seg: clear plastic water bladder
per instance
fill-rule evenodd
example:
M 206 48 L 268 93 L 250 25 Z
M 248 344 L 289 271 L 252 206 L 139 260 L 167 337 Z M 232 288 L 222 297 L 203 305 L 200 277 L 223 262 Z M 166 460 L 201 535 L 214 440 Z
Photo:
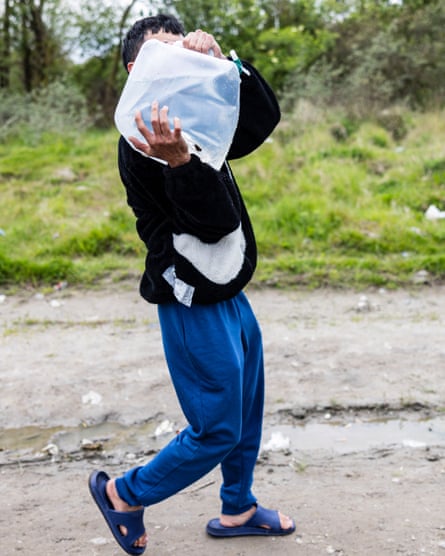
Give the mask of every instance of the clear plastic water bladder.
M 239 71 L 233 62 L 189 50 L 176 45 L 169 45 L 154 39 L 145 42 L 136 59 L 123 90 L 115 112 L 115 124 L 119 131 L 127 140 L 131 146 L 135 148 L 128 140 L 129 135 L 145 141 L 135 125 L 135 113 L 140 110 L 145 123 L 151 131 L 151 106 L 153 101 L 159 101 L 159 107 L 169 106 L 168 116 L 172 127 L 174 117 L 180 117 L 184 137 L 189 145 L 190 152 L 196 154 L 203 161 L 218 169 L 222 166 L 231 144 L 238 120 L 239 110 Z

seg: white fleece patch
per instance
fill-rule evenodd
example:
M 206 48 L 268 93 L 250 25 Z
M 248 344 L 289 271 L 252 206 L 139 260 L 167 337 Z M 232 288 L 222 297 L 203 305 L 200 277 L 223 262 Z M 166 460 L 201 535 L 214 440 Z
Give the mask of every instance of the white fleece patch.
M 241 225 L 236 230 L 226 235 L 222 239 L 215 243 L 210 244 L 202 242 L 199 238 L 189 234 L 173 234 L 173 244 L 176 251 L 185 258 L 204 276 L 209 280 L 219 285 L 226 284 L 235 278 L 239 273 L 243 265 L 246 245 L 245 237 Z

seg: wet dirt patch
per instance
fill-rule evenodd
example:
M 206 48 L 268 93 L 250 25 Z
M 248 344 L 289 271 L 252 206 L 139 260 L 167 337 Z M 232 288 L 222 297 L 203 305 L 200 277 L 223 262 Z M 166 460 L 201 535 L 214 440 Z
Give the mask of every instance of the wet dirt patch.
M 239 539 L 218 544 L 205 536 L 205 522 L 219 513 L 220 470 L 216 469 L 186 491 L 146 511 L 151 553 L 163 555 L 280 556 L 336 554 L 345 556 L 442 555 L 445 544 L 445 455 L 443 422 L 445 402 L 444 360 L 445 287 L 400 291 L 366 291 L 369 304 L 362 309 L 362 292 L 249 290 L 249 295 L 263 331 L 266 368 L 266 406 L 262 451 L 256 473 L 255 491 L 261 503 L 291 513 L 297 520 L 297 533 L 285 539 Z M 5 509 L 0 515 L 0 553 L 4 555 L 57 556 L 61 554 L 116 556 L 120 553 L 88 495 L 87 479 L 91 469 L 102 468 L 114 476 L 149 460 L 184 424 L 165 365 L 155 309 L 140 300 L 136 284 L 111 285 L 100 291 L 64 290 L 36 297 L 35 292 L 7 296 L 0 304 L 0 376 L 2 381 L 0 423 L 0 488 Z
M 325 451 L 343 454 L 385 449 L 416 448 L 428 449 L 436 447 L 445 447 L 445 414 L 427 418 L 412 412 L 399 413 L 398 417 L 376 416 L 370 418 L 368 410 L 363 417 L 355 411 L 353 419 L 346 413 L 334 416 L 325 411 L 322 422 L 311 420 L 303 423 L 291 424 L 266 422 L 263 437 L 262 452 L 282 452 L 288 455 L 295 455 L 301 452 Z M 119 423 L 107 421 L 88 426 L 40 428 L 35 426 L 18 429 L 0 429 L 0 466 L 16 462 L 37 464 L 49 460 L 53 461 L 96 457 L 105 457 L 110 461 L 128 461 L 157 453 L 177 432 L 175 425 L 167 420 L 159 421 L 152 421 L 125 426 Z

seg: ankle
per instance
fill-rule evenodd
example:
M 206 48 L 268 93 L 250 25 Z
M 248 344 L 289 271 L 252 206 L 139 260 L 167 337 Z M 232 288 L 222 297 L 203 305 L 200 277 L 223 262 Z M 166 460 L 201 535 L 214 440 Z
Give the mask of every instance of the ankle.
M 143 506 L 131 506 L 120 497 L 116 488 L 115 479 L 110 479 L 106 485 L 106 491 L 107 495 L 115 510 L 120 511 L 131 511 L 140 509 Z
M 122 509 L 122 507 L 127 504 L 120 498 L 120 497 L 117 491 L 117 490 L 114 479 L 111 479 L 107 482 L 106 487 L 106 493 L 109 499 L 112 503 L 115 508 L 118 509 Z
M 220 522 L 222 526 L 229 527 L 236 527 L 242 525 L 248 521 L 254 514 L 256 510 L 256 506 L 254 505 L 247 511 L 240 514 L 232 515 L 225 514 L 221 514 L 220 518 Z

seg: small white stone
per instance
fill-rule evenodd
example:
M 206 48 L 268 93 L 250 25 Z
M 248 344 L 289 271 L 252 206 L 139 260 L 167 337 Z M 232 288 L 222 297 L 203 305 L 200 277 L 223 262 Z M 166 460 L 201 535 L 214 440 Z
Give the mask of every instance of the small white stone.
M 406 447 L 413 448 L 424 448 L 426 447 L 426 443 L 423 442 L 410 439 L 405 439 L 402 441 L 402 445 Z
M 98 405 L 100 404 L 102 400 L 102 396 L 98 393 L 93 391 L 89 391 L 88 393 L 82 396 L 82 404 Z
M 103 537 L 97 537 L 90 540 L 90 543 L 96 545 L 104 545 L 108 543 L 107 539 L 106 539 Z
M 168 420 L 163 420 L 158 426 L 155 431 L 155 436 L 157 437 L 162 435 L 165 434 L 173 432 L 174 428 L 174 424 Z
M 264 446 L 264 451 L 270 451 L 275 452 L 288 450 L 290 446 L 290 438 L 284 436 L 282 432 L 278 431 L 271 434 L 271 439 Z
M 58 445 L 51 443 L 47 445 L 41 450 L 44 453 L 46 453 L 53 456 L 58 455 L 59 451 Z

